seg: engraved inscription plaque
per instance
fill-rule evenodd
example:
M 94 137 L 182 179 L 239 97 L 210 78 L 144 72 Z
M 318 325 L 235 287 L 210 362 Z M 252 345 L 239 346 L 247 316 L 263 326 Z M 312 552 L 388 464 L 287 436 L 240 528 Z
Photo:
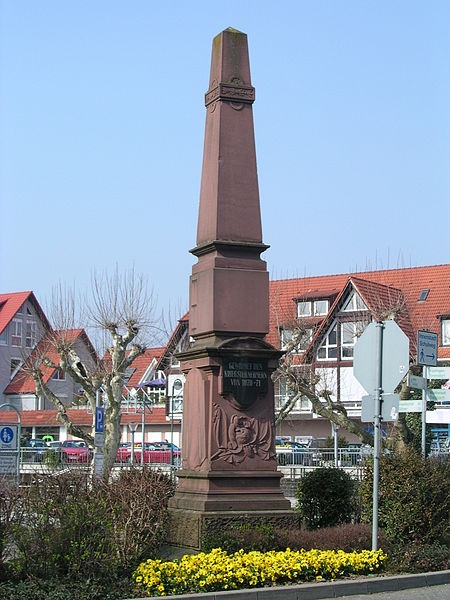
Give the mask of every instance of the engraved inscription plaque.
M 268 389 L 268 365 L 266 360 L 247 359 L 241 357 L 231 358 L 223 358 L 223 376 L 222 385 L 223 393 L 230 393 L 243 408 L 250 406 L 256 400 L 257 396 L 266 394 Z

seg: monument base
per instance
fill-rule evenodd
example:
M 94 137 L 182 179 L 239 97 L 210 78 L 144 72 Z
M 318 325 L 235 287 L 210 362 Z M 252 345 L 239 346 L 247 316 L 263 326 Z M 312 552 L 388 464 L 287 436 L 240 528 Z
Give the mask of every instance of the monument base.
M 213 512 L 197 511 L 169 508 L 169 528 L 167 538 L 167 544 L 174 547 L 181 547 L 201 551 L 205 548 L 206 542 L 210 547 L 210 540 L 226 531 L 230 531 L 240 526 L 249 525 L 255 527 L 262 524 L 271 526 L 277 529 L 291 529 L 300 527 L 300 515 L 291 510 L 241 511 L 221 511 Z
M 208 512 L 227 511 L 284 511 L 290 509 L 290 502 L 284 496 L 280 488 L 281 473 L 277 471 L 255 471 L 245 470 L 209 471 L 205 472 L 182 469 L 177 474 L 179 481 L 176 493 L 169 501 L 170 508 L 192 511 Z

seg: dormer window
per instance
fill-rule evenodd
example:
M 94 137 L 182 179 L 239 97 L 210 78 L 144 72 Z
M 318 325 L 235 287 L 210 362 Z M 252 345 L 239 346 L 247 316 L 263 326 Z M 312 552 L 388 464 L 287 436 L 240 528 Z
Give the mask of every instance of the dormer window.
M 311 316 L 312 313 L 311 308 L 311 302 L 309 301 L 300 301 L 298 302 L 297 303 L 297 317 L 307 317 Z
M 344 312 L 353 312 L 358 311 L 367 310 L 367 307 L 357 292 L 354 292 L 350 297 L 344 306 L 342 310 Z
M 324 316 L 328 313 L 329 307 L 329 301 L 327 300 L 318 300 L 314 301 L 314 316 Z

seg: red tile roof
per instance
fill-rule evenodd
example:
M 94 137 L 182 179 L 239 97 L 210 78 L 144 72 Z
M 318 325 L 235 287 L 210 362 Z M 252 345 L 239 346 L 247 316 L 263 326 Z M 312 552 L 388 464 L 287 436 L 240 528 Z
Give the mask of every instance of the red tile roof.
M 270 281 L 270 330 L 266 340 L 278 347 L 279 339 L 278 327 L 295 319 L 295 299 L 327 298 L 332 290 L 342 291 L 350 279 L 373 311 L 380 302 L 398 302 L 404 304 L 404 310 L 397 320 L 414 343 L 418 329 L 424 328 L 439 333 L 440 322 L 437 315 L 450 314 L 450 264 L 432 266 L 364 272 Z M 450 348 L 439 347 L 439 358 L 450 358 Z M 422 289 L 430 289 L 427 299 L 423 302 L 417 301 Z
M 37 345 L 31 353 L 24 365 L 15 376 L 5 389 L 3 394 L 20 394 L 35 393 L 35 386 L 33 378 L 27 371 L 26 366 L 37 359 L 38 357 L 45 356 L 55 364 L 59 364 L 59 355 L 51 341 L 52 336 L 59 335 L 64 335 L 68 341 L 73 342 L 79 339 L 83 339 L 92 352 L 93 348 L 86 333 L 81 329 L 74 329 L 64 331 L 48 333 Z M 43 376 L 44 384 L 48 382 L 55 372 L 54 368 L 49 367 L 42 365 L 40 369 Z
M 153 359 L 157 362 L 162 355 L 165 349 L 166 348 L 162 347 L 158 348 L 149 348 L 141 355 L 136 358 L 130 367 L 136 369 L 132 374 L 127 384 L 128 388 L 136 387 L 140 383 Z
M 38 426 L 43 427 L 57 426 L 62 424 L 56 418 L 57 410 L 31 410 L 21 412 L 21 425 L 24 427 Z M 90 427 L 93 422 L 93 417 L 92 413 L 82 409 L 68 409 L 67 412 L 69 418 L 74 425 Z M 165 407 L 155 407 L 152 412 L 146 410 L 145 420 L 147 425 L 152 424 L 167 424 Z M 123 412 L 121 416 L 121 424 L 136 423 L 141 423 L 142 419 L 142 413 L 127 413 Z M 0 422 L 4 422 L 12 423 L 17 422 L 17 413 L 14 411 L 0 411 Z M 175 420 L 174 423 L 179 423 L 179 420 Z
M 21 292 L 0 294 L 0 334 L 14 317 L 25 301 L 29 299 L 33 304 L 36 310 L 39 314 L 42 321 L 46 327 L 51 327 L 42 309 L 36 299 L 32 291 L 24 291 L 26 292 Z

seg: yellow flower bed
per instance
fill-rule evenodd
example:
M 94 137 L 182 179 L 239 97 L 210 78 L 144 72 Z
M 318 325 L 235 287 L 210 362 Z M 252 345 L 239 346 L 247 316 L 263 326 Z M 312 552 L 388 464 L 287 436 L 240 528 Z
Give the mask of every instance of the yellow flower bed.
M 229 554 L 221 549 L 215 549 L 208 553 L 202 553 L 195 555 L 186 555 L 179 561 L 148 560 L 140 564 L 133 575 L 138 588 L 145 590 L 149 595 L 155 596 L 259 587 L 325 579 L 334 579 L 352 574 L 364 575 L 378 572 L 383 568 L 386 557 L 382 550 L 375 551 L 350 552 L 324 550 L 294 551 L 288 549 L 282 552 L 260 552 L 254 551 L 246 553 L 243 549 L 233 554 Z

